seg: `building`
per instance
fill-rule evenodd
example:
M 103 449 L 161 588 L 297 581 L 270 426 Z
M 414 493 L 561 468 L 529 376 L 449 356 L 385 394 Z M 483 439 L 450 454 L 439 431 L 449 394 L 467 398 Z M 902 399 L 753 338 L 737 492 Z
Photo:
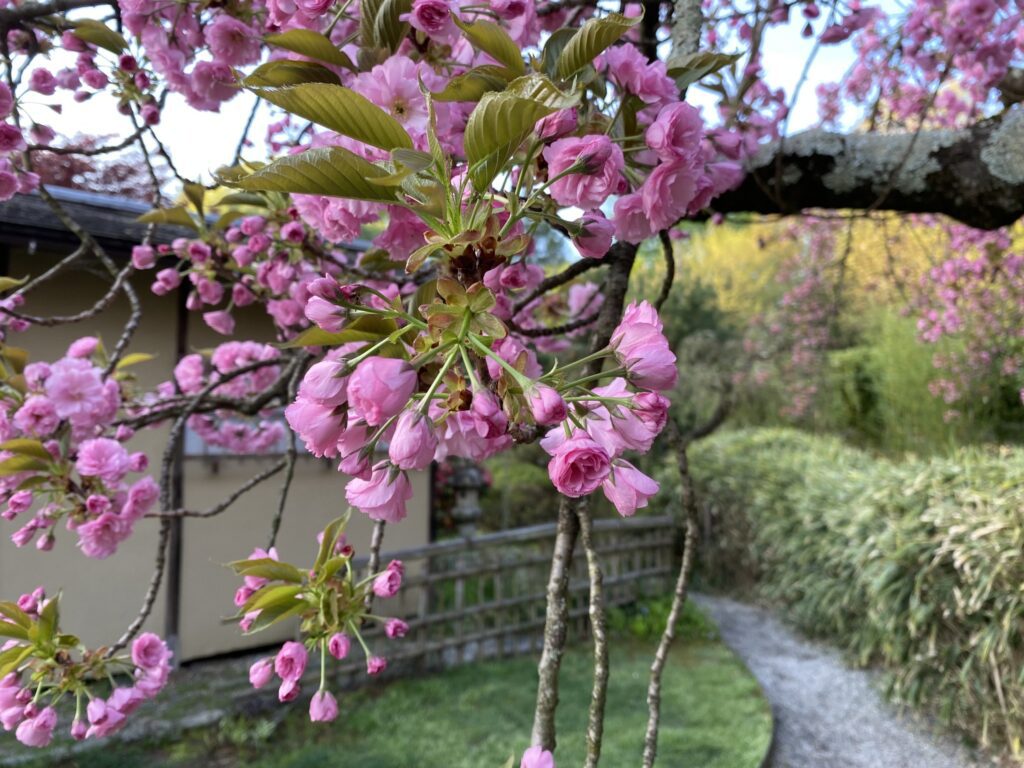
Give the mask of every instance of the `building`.
M 266 545 L 281 483 L 275 478 L 253 490 L 217 518 L 176 521 L 164 584 L 146 628 L 172 638 L 181 662 L 264 645 L 289 637 L 293 628 L 283 625 L 246 638 L 228 618 L 235 612 L 232 595 L 241 582 L 223 563 L 247 557 L 252 547 Z M 152 573 L 157 543 L 158 520 L 145 520 L 109 560 L 95 561 L 77 551 L 74 534 L 58 529 L 58 545 L 49 553 L 17 549 L 8 541 L 0 544 L 0 598 L 11 599 L 42 584 L 50 594 L 63 589 L 61 626 L 92 646 L 114 641 L 137 613 Z M 155 297 L 149 289 L 153 274 L 144 272 L 133 279 L 143 307 L 143 318 L 130 350 L 155 354 L 157 358 L 134 369 L 142 385 L 151 386 L 171 378 L 173 367 L 181 356 L 225 341 L 205 326 L 200 316 L 184 309 L 184 296 Z M 77 247 L 77 241 L 39 197 L 30 194 L 0 204 L 0 274 L 18 277 L 39 274 Z M 317 532 L 346 508 L 342 491 L 346 479 L 329 463 L 304 455 L 299 460 L 278 543 L 282 558 L 300 565 L 314 558 Z M 127 259 L 132 246 L 140 241 L 146 228 L 134 220 L 149 207 L 133 201 L 71 190 L 51 189 L 69 213 L 89 231 L 115 259 Z M 183 505 L 189 509 L 208 509 L 276 458 L 206 453 L 191 439 L 183 465 Z M 110 286 L 95 263 L 83 260 L 28 295 L 27 312 L 43 316 L 74 314 L 92 305 Z M 33 359 L 49 361 L 61 356 L 72 339 L 94 334 L 113 344 L 130 312 L 122 295 L 105 313 L 73 326 L 34 328 L 18 336 L 17 344 L 28 349 Z M 384 551 L 421 546 L 430 540 L 429 483 L 426 472 L 412 477 L 415 491 L 407 520 L 388 529 Z M 148 452 L 154 473 L 168 436 L 168 427 L 140 431 L 129 447 Z M 238 329 L 244 338 L 271 338 L 271 323 L 258 307 L 246 314 L 236 313 Z M 350 524 L 350 540 L 357 546 L 368 546 L 372 523 L 356 512 Z M 156 241 L 166 242 L 181 233 L 163 227 Z M 15 530 L 13 524 L 0 522 L 0 532 L 6 537 Z

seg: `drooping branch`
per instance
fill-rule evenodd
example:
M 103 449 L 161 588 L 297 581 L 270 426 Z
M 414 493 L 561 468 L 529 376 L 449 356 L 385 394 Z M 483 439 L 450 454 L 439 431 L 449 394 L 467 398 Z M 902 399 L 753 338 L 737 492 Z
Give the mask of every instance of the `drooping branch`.
M 112 4 L 110 0 L 47 0 L 47 2 L 35 2 L 0 10 L 0 29 L 5 30 L 23 22 L 55 14 L 68 12 L 73 10 Z
M 607 637 L 607 622 L 603 586 L 603 575 L 593 537 L 592 513 L 585 497 L 577 507 L 581 540 L 586 556 L 590 590 L 588 611 L 593 639 L 594 674 L 587 730 L 587 750 L 584 768 L 596 768 L 600 760 L 603 737 L 605 709 L 609 676 L 609 655 Z
M 558 700 L 558 678 L 562 654 L 567 640 L 568 618 L 568 579 L 573 550 L 579 533 L 579 521 L 576 511 L 576 501 L 562 496 L 560 503 L 556 536 L 548 585 L 543 647 L 538 669 L 538 689 L 531 743 L 541 745 L 547 750 L 553 751 L 556 745 L 555 716 Z M 615 243 L 602 260 L 609 268 L 604 298 L 591 343 L 591 352 L 605 348 L 621 318 L 629 283 L 629 277 L 637 254 L 637 246 L 626 243 Z M 599 371 L 602 361 L 598 358 L 586 368 L 589 375 Z
M 576 500 L 562 496 L 560 500 L 558 520 L 547 593 L 543 648 L 538 668 L 538 683 L 537 698 L 531 743 L 542 745 L 545 749 L 553 751 L 556 745 L 555 714 L 558 703 L 559 671 L 568 631 L 568 586 L 572 553 L 579 530 L 579 521 L 575 511 Z
M 889 210 L 906 213 L 942 213 L 980 230 L 1010 225 L 1024 214 L 1024 108 L 1017 106 L 998 117 L 984 120 L 966 129 L 925 131 L 914 134 L 840 134 L 813 129 L 785 139 L 780 157 L 778 142 L 766 146 L 748 163 L 748 173 L 739 186 L 713 200 L 712 208 L 723 213 L 796 214 L 811 208 Z

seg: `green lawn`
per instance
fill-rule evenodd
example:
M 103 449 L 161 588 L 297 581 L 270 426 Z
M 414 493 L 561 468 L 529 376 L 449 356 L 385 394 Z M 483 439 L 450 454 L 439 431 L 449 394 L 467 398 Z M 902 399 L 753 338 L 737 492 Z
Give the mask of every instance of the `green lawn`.
M 155 766 L 207 766 L 267 768 L 311 768 L 359 766 L 363 768 L 499 768 L 512 752 L 520 753 L 527 745 L 534 699 L 535 659 L 526 657 L 467 666 L 435 676 L 407 680 L 338 697 L 342 714 L 332 725 L 312 725 L 299 707 L 275 727 L 269 720 L 232 720 L 211 731 L 191 734 L 177 744 L 151 747 L 132 745 L 89 754 L 63 764 L 71 768 L 151 768 Z M 716 640 L 686 640 L 673 649 L 664 679 L 659 765 L 701 768 L 756 768 L 767 747 L 771 728 L 770 711 L 755 681 L 732 654 Z M 653 641 L 622 637 L 613 640 L 611 656 L 612 672 L 602 765 L 619 768 L 638 765 L 647 714 L 646 691 Z M 581 765 L 590 692 L 590 647 L 574 647 L 564 658 L 556 756 L 560 767 Z

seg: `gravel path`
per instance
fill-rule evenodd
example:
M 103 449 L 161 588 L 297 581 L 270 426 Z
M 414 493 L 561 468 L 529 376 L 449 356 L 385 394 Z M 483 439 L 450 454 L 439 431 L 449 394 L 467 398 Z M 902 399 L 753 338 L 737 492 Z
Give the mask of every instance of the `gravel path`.
M 950 736 L 937 734 L 926 722 L 902 713 L 885 701 L 870 672 L 848 668 L 836 650 L 802 638 L 762 608 L 719 597 L 695 594 L 693 600 L 717 622 L 723 641 L 740 656 L 760 682 L 772 706 L 776 721 L 775 743 L 771 763 L 772 768 L 974 768 L 978 765 L 965 748 Z

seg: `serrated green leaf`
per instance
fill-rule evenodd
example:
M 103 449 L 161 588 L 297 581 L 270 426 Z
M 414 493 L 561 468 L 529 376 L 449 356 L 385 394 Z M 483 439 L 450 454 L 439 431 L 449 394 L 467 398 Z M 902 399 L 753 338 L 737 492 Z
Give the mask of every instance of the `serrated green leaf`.
M 212 226 L 215 231 L 221 231 L 226 229 L 231 226 L 234 222 L 248 215 L 245 211 L 237 209 L 229 210 L 223 213 L 217 218 Z
M 18 279 L 5 276 L 0 278 L 0 292 L 4 292 L 23 285 L 27 282 L 28 276 Z
M 399 147 L 412 148 L 412 140 L 397 120 L 362 95 L 342 86 L 323 83 L 306 83 L 297 85 L 274 88 L 251 88 L 259 96 L 292 114 L 298 115 L 336 132 L 373 146 L 389 151 Z
M 562 51 L 568 43 L 575 35 L 577 30 L 573 28 L 564 27 L 554 31 L 546 41 L 541 53 L 540 70 L 550 77 L 558 77 L 558 59 Z
M 349 56 L 339 49 L 324 35 L 313 30 L 296 28 L 280 34 L 267 35 L 264 39 L 269 45 L 291 51 L 315 60 L 342 67 L 354 72 L 356 68 Z
M 426 170 L 433 164 L 434 160 L 432 156 L 428 153 L 413 149 L 401 148 L 392 151 L 391 155 L 393 162 L 417 172 Z
M 322 346 L 331 347 L 358 341 L 376 342 L 391 334 L 396 329 L 397 325 L 394 320 L 373 316 L 359 318 L 340 331 L 336 332 L 328 332 L 316 327 L 309 328 L 299 334 L 295 339 L 280 345 L 281 348 L 290 348 L 314 346 Z
M 49 462 L 53 460 L 51 454 L 48 452 L 40 441 L 26 438 L 16 438 L 0 443 L 0 450 L 10 452 L 19 455 L 30 456 L 38 458 L 44 461 Z
M 85 19 L 74 22 L 72 33 L 81 40 L 118 54 L 122 53 L 128 46 L 127 42 L 124 37 L 115 30 L 110 28 L 104 23 L 94 19 Z
M 431 94 L 435 100 L 443 102 L 468 101 L 477 101 L 487 92 L 504 90 L 512 79 L 512 73 L 505 67 L 493 65 L 484 65 L 472 69 L 451 79 L 441 91 Z
M 408 33 L 410 27 L 408 22 L 402 21 L 401 17 L 409 13 L 412 5 L 411 0 L 382 0 L 374 18 L 374 39 L 377 46 L 385 48 L 394 53 Z
M 242 615 L 251 611 L 277 607 L 283 604 L 289 604 L 295 601 L 297 597 L 306 587 L 302 585 L 267 585 L 254 592 L 238 611 Z
M 281 158 L 233 183 L 245 190 L 315 194 L 381 202 L 395 202 L 398 197 L 395 188 L 376 186 L 366 180 L 386 176 L 388 172 L 346 149 L 338 147 L 324 147 L 308 150 L 302 153 Z
M 19 640 L 29 640 L 29 634 L 27 629 L 11 622 L 0 620 L 0 637 L 11 638 Z
M 466 38 L 473 46 L 489 55 L 516 75 L 521 75 L 525 73 L 526 69 L 520 48 L 502 27 L 485 19 L 479 19 L 471 23 L 464 22 L 455 16 L 453 21 L 463 32 Z
M 26 613 L 15 603 L 8 601 L 0 601 L 0 615 L 20 626 L 27 629 L 34 623 L 31 617 Z
M 266 207 L 267 203 L 266 199 L 262 196 L 254 193 L 234 192 L 225 196 L 218 201 L 217 206 L 245 205 L 246 206 Z
M 270 558 L 258 558 L 231 562 L 229 566 L 238 574 L 244 576 L 252 576 L 295 583 L 303 582 L 304 575 L 300 570 L 291 564 L 277 561 Z
M 59 594 L 47 601 L 40 613 L 40 617 L 37 623 L 39 639 L 41 642 L 48 645 L 53 643 L 59 624 Z
M 200 216 L 204 215 L 204 206 L 206 189 L 201 185 L 190 182 L 186 182 L 183 186 L 183 193 L 187 199 L 191 202 Z
M 340 85 L 340 79 L 335 73 L 320 64 L 308 61 L 286 60 L 274 60 L 261 65 L 249 75 L 240 82 L 245 88 L 266 87 L 276 87 L 316 82 Z
M 615 12 L 603 17 L 589 19 L 565 45 L 558 56 L 557 71 L 559 77 L 567 79 L 594 61 L 594 59 L 640 21 L 643 16 L 627 17 Z
M 565 109 L 578 105 L 580 98 L 578 91 L 567 92 L 558 88 L 548 77 L 538 74 L 533 74 L 515 79 L 508 85 L 507 92 L 515 96 L 537 102 L 555 110 Z
M 262 610 L 253 622 L 249 630 L 244 634 L 252 634 L 258 632 L 286 619 L 299 615 L 309 607 L 304 601 L 298 601 L 290 606 L 286 604 Z
M 495 177 L 530 133 L 539 119 L 553 113 L 556 109 L 536 101 L 518 96 L 508 91 L 486 93 L 469 116 L 464 135 L 464 147 L 469 170 L 469 175 L 478 193 L 486 191 Z
M 138 217 L 137 221 L 144 223 L 169 224 L 183 226 L 198 232 L 198 226 L 196 222 L 184 206 L 176 206 L 172 208 L 162 209 L 154 209 Z
M 33 652 L 34 646 L 30 645 L 24 646 L 20 644 L 0 653 L 0 678 L 5 677 L 10 673 L 16 670 Z
M 741 54 L 727 54 L 704 51 L 699 51 L 685 56 L 673 56 L 668 63 L 668 76 L 672 78 L 679 89 L 683 90 L 704 77 L 736 62 L 741 58 Z
M 132 353 L 123 357 L 118 363 L 115 370 L 120 370 L 131 366 L 151 361 L 157 356 L 147 353 Z
M 50 463 L 34 456 L 20 455 L 16 455 L 0 462 L 0 477 L 8 476 L 24 472 L 33 472 L 47 470 Z
M 345 529 L 351 515 L 351 509 L 349 506 L 343 515 L 333 520 L 325 527 L 316 559 L 312 570 L 319 574 L 323 566 L 333 555 L 339 537 Z

